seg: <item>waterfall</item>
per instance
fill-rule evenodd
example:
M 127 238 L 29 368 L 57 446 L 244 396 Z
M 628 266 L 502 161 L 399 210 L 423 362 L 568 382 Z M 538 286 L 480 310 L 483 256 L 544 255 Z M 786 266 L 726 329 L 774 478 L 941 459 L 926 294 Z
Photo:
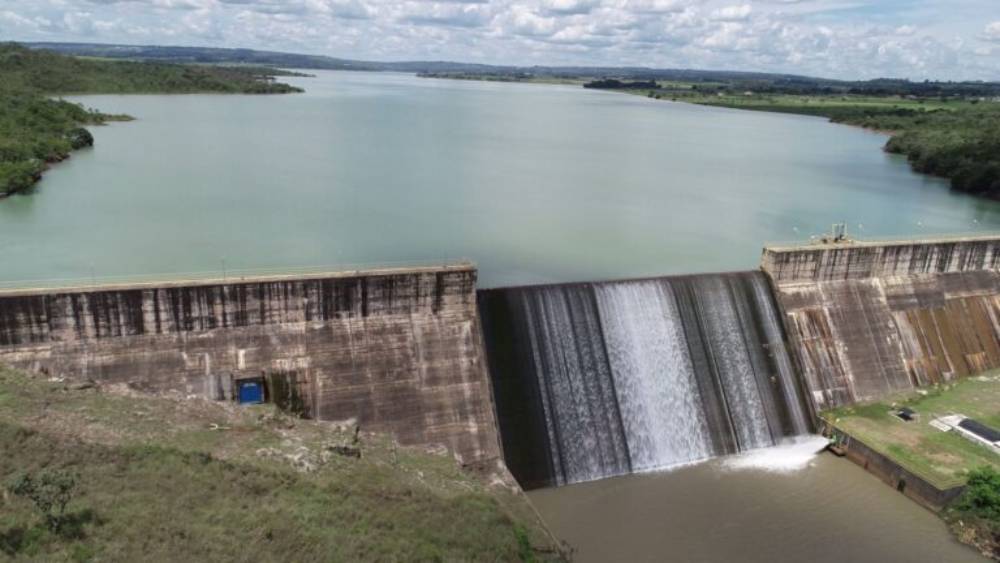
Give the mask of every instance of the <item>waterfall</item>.
M 575 289 L 546 288 L 522 295 L 522 304 L 531 336 L 532 354 L 536 368 L 546 375 L 540 383 L 549 441 L 553 449 L 552 458 L 558 483 L 584 481 L 629 471 L 629 461 L 599 322 L 592 295 Z
M 615 382 L 620 411 L 628 439 L 628 449 L 634 470 L 646 470 L 706 458 L 712 454 L 712 443 L 702 409 L 693 367 L 689 359 L 684 335 L 670 286 L 653 282 L 629 284 L 606 284 L 596 288 L 608 355 Z
M 782 327 L 766 279 L 759 271 L 732 274 L 674 277 L 646 280 L 485 290 L 479 293 L 479 305 L 507 466 L 526 488 L 591 480 L 638 471 L 647 471 L 775 444 L 784 437 L 810 431 L 807 405 L 784 343 Z

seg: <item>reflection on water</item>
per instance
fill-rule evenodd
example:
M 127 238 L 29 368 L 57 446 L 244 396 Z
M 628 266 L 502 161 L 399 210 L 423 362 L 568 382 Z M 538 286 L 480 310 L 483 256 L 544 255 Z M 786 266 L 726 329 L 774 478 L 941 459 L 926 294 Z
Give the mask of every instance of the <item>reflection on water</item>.
M 941 520 L 850 462 L 825 453 L 815 456 L 802 443 L 772 452 L 758 452 L 757 463 L 742 464 L 739 460 L 722 459 L 665 473 L 635 475 L 530 492 L 529 496 L 556 535 L 576 548 L 575 561 L 585 562 L 638 561 L 718 562 L 750 562 L 805 561 L 821 563 L 867 562 L 878 563 L 913 561 L 927 562 L 976 563 L 986 560 L 952 538 Z M 795 460 L 801 469 L 789 472 L 790 464 L 780 462 Z M 783 466 L 785 471 L 768 470 Z

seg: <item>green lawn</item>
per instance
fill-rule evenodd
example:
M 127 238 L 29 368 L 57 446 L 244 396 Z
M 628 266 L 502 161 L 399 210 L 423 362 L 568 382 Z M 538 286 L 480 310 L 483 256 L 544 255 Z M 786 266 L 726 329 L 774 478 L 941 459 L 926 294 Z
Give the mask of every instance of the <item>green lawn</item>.
M 845 432 L 942 489 L 963 484 L 968 471 L 976 467 L 987 465 L 1000 469 L 1000 456 L 989 449 L 974 443 L 952 432 L 942 432 L 928 423 L 936 417 L 951 414 L 963 414 L 1000 429 L 1000 371 L 969 378 L 955 384 L 928 389 L 925 394 L 915 394 L 899 398 L 893 402 L 882 402 L 837 409 L 823 413 L 823 417 Z M 905 422 L 889 413 L 892 408 L 906 405 L 920 414 L 919 421 Z

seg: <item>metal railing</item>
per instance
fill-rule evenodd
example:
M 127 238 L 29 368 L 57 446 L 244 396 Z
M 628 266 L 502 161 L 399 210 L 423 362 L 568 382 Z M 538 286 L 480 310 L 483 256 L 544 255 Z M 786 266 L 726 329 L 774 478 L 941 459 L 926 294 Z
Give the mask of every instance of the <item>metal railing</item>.
M 979 230 L 958 233 L 920 232 L 903 235 L 880 235 L 876 236 L 860 235 L 853 233 L 848 233 L 849 241 L 840 244 L 861 243 L 859 244 L 898 243 L 903 244 L 924 241 L 931 242 L 960 240 L 965 239 L 994 238 L 1000 239 L 1000 231 L 994 230 Z M 775 240 L 765 242 L 763 247 L 785 247 L 808 246 L 822 244 L 821 238 L 828 235 L 813 235 L 805 239 L 779 241 Z

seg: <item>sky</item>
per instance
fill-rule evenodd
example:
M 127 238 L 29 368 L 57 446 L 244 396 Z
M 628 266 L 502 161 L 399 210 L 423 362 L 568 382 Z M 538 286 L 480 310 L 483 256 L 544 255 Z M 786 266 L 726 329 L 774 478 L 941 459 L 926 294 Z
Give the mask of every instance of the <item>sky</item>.
M 443 60 L 520 65 L 595 65 L 784 72 L 843 79 L 896 78 L 1000 81 L 1000 0 L 553 0 L 0 0 L 0 40 L 90 42 L 252 48 L 371 60 Z

